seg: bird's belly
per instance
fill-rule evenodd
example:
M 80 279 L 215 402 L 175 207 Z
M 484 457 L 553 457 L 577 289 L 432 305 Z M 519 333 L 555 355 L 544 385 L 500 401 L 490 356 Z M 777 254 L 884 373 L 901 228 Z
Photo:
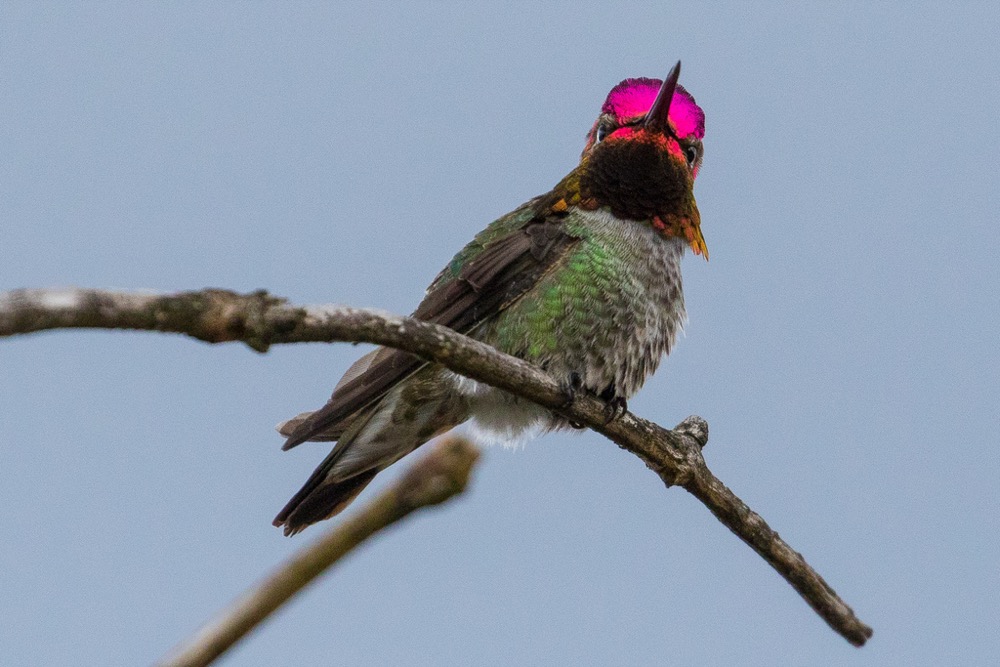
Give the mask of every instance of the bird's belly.
M 453 375 L 456 387 L 466 400 L 473 430 L 478 439 L 490 443 L 501 443 L 508 446 L 516 446 L 539 432 L 560 426 L 563 420 L 544 408 L 528 400 L 479 382 L 461 376 Z

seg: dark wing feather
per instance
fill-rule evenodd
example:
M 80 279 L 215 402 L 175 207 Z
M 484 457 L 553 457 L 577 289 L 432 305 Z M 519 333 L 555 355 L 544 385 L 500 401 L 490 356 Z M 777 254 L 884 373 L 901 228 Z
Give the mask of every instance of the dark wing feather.
M 521 227 L 501 237 L 488 241 L 480 252 L 466 262 L 453 278 L 448 278 L 447 271 L 436 281 L 413 315 L 417 319 L 443 325 L 464 334 L 480 323 L 494 316 L 527 291 L 578 239 L 565 233 L 559 214 L 551 214 L 546 217 L 534 217 Z M 282 449 L 289 449 L 319 434 L 327 434 L 348 418 L 379 400 L 397 383 L 418 370 L 425 362 L 408 353 L 384 348 L 377 352 L 364 372 L 339 385 L 326 405 L 295 427 Z

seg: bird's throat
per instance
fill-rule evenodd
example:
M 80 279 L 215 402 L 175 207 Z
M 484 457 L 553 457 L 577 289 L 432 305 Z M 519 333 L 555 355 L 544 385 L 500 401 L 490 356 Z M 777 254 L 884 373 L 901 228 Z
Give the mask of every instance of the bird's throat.
M 582 171 L 580 182 L 582 199 L 594 199 L 599 205 L 609 207 L 617 217 L 639 220 L 647 220 L 657 216 L 684 215 L 692 199 L 693 178 L 684 164 L 657 142 L 621 139 L 609 141 L 602 145 L 581 165 Z

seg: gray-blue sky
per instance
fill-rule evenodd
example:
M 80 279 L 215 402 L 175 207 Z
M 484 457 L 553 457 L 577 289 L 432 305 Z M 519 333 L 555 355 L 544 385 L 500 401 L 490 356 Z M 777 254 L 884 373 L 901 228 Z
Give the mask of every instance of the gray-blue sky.
M 975 664 L 996 658 L 1000 551 L 997 542 L 998 293 L 998 11 L 994 6 L 680 4 L 633 7 L 535 3 L 501 8 L 415 4 L 389 9 L 327 4 L 5 4 L 0 11 L 0 288 L 70 285 L 134 288 L 265 287 L 301 303 L 340 302 L 409 312 L 436 271 L 485 223 L 553 185 L 573 165 L 606 90 L 626 76 L 663 76 L 677 58 L 684 59 L 683 81 L 707 112 L 706 162 L 696 189 L 712 261 L 684 260 L 690 326 L 670 359 L 630 406 L 664 425 L 698 412 L 713 426 L 707 458 L 714 470 L 809 558 L 877 633 L 868 647 L 857 651 L 835 636 L 774 573 L 682 490 L 667 491 L 639 462 L 595 434 L 546 436 L 515 452 L 489 449 L 468 497 L 389 533 L 353 557 L 238 648 L 225 664 L 795 664 Z M 0 500 L 7 516 L 0 554 L 0 661 L 4 664 L 143 664 L 152 660 L 317 532 L 286 540 L 269 521 L 326 451 L 323 444 L 281 454 L 273 423 L 321 403 L 358 350 L 349 346 L 290 346 L 267 355 L 149 334 L 58 332 L 0 343 Z

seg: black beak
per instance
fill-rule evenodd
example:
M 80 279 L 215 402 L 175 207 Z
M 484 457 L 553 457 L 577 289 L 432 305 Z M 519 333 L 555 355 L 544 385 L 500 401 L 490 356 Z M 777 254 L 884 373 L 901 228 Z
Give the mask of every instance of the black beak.
M 652 106 L 646 115 L 644 126 L 651 129 L 658 129 L 664 132 L 669 132 L 668 114 L 680 72 L 681 64 L 679 60 L 664 81 Z

